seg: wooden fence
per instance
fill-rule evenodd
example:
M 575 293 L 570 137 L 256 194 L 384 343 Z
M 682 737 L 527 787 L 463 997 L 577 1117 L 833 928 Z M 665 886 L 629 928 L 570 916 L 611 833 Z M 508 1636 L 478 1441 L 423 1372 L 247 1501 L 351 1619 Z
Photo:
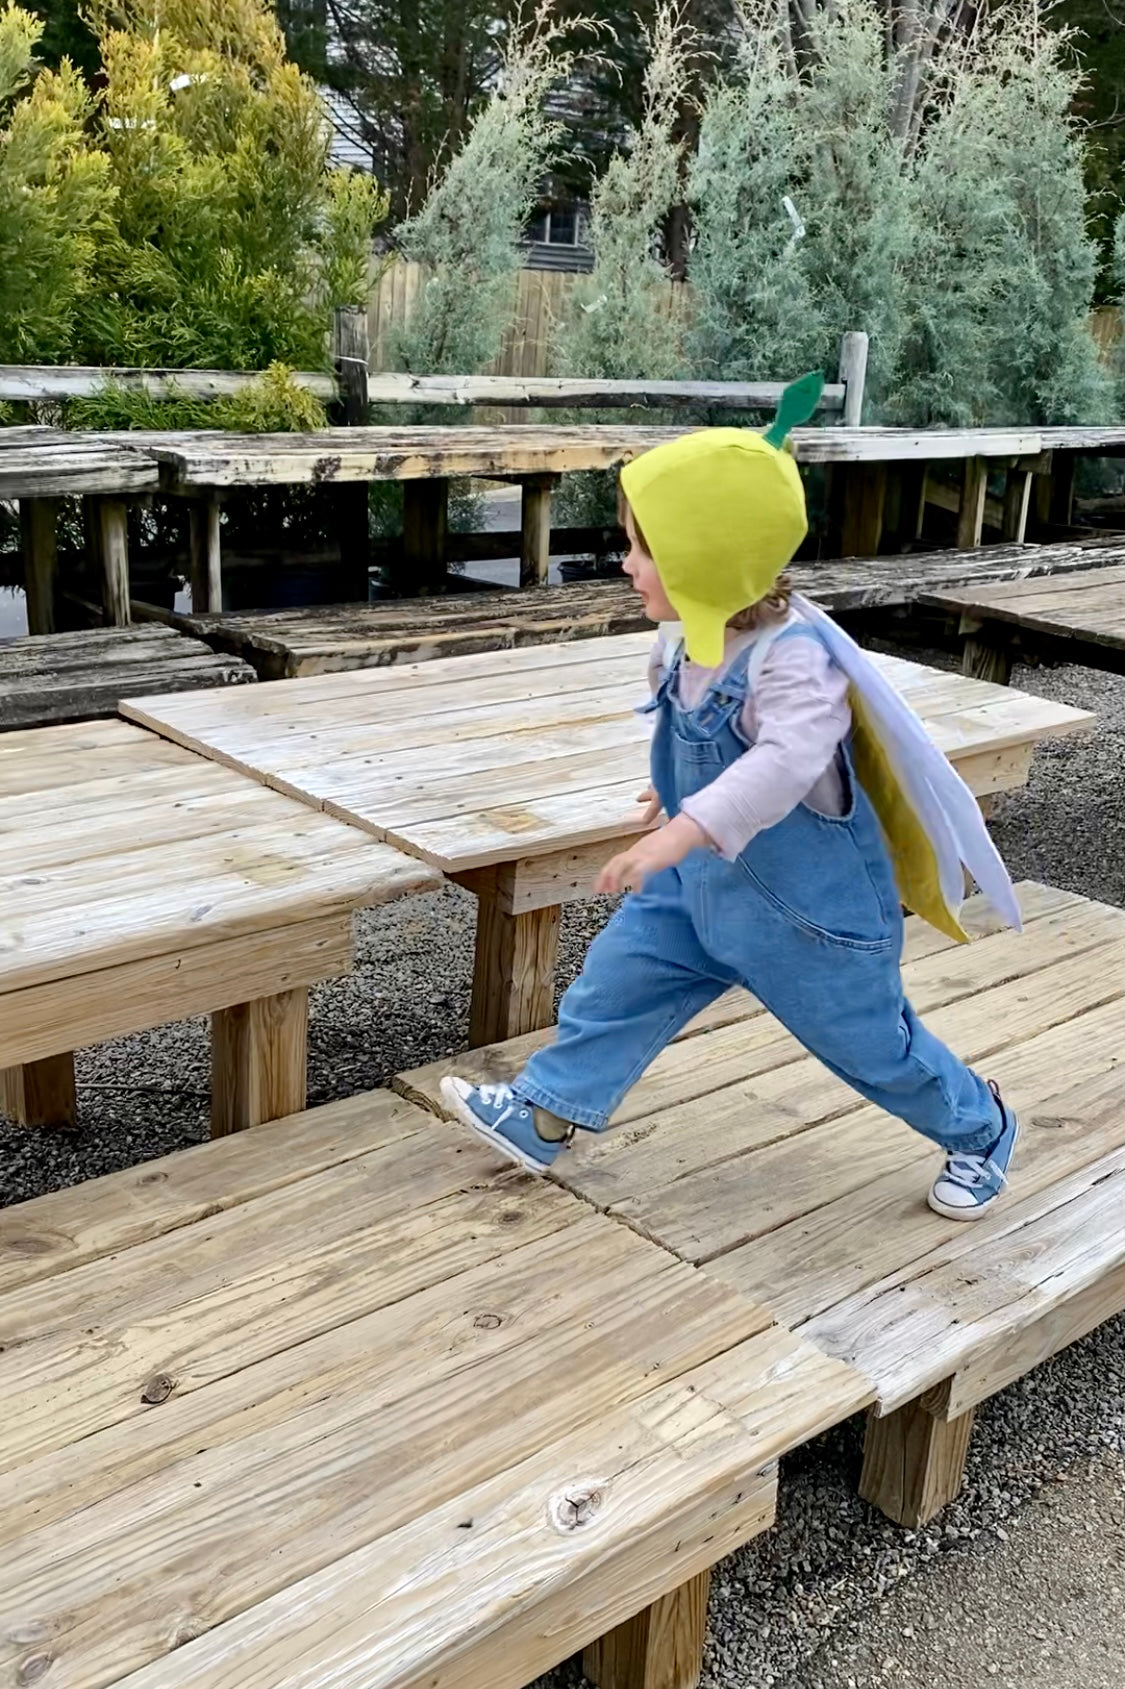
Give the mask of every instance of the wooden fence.
M 551 351 L 557 327 L 564 315 L 571 290 L 582 278 L 578 273 L 524 269 L 519 272 L 514 310 L 505 335 L 501 353 L 485 373 L 516 377 L 535 377 L 553 374 Z M 369 307 L 370 362 L 373 372 L 388 369 L 388 344 L 392 331 L 408 322 L 425 281 L 424 267 L 396 258 L 385 267 L 375 285 Z M 685 293 L 679 284 L 668 284 L 669 310 L 679 309 Z

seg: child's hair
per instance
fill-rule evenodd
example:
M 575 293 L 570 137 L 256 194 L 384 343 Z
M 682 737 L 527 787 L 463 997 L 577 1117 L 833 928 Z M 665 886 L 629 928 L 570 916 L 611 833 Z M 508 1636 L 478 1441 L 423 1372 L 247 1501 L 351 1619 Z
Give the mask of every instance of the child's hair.
M 774 583 L 769 593 L 759 601 L 738 611 L 729 619 L 728 626 L 737 631 L 747 631 L 784 620 L 789 613 L 792 588 L 789 576 L 783 572 Z M 618 517 L 620 525 L 624 528 L 626 511 L 632 515 L 633 527 L 638 543 L 650 558 L 652 553 L 635 514 L 631 509 L 620 485 L 617 490 Z

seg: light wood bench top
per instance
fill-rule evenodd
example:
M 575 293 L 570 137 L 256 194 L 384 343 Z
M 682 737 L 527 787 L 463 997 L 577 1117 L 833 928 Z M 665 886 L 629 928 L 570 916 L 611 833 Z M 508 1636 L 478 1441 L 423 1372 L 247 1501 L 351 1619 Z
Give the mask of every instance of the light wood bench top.
M 129 702 L 122 713 L 185 746 L 211 756 L 418 855 L 449 874 L 637 833 L 641 817 L 636 798 L 646 779 L 650 718 L 637 716 L 653 635 L 645 633 L 322 676 L 231 692 Z M 980 793 L 1024 782 L 1032 747 L 1038 740 L 1088 727 L 1093 718 L 1067 706 L 885 656 L 877 660 L 925 720 L 938 743 Z
M 866 1404 L 871 1390 L 857 1374 L 776 1327 L 752 1299 L 699 1273 L 557 1187 L 510 1175 L 484 1147 L 388 1093 L 379 1091 L 0 1212 L 0 1607 L 0 1682 L 142 1689 L 419 1689 L 436 1681 L 515 1689 L 696 1574 L 772 1521 L 778 1456 Z
M 746 993 L 729 993 L 656 1060 L 626 1099 L 606 1136 L 580 1136 L 558 1177 L 597 1206 L 770 1308 L 776 1318 L 867 1376 L 884 1415 L 944 1384 L 940 1414 L 956 1417 L 1125 1304 L 1125 1067 L 1117 1060 L 1125 1006 L 1125 911 L 1029 884 L 1020 889 L 1028 923 L 1023 937 L 1001 929 L 979 904 L 970 917 L 978 941 L 960 949 L 918 921 L 908 923 L 905 976 L 908 995 L 934 1032 L 999 1083 L 1023 1121 L 1010 1198 L 975 1226 L 944 1220 L 924 1204 L 940 1155 L 920 1137 L 857 1097 L 809 1056 Z M 396 1082 L 405 1095 L 439 1110 L 438 1083 L 446 1071 L 510 1078 L 548 1034 L 540 1033 L 408 1073 Z
M 1082 662 L 1082 645 L 1098 646 L 1117 651 L 1125 650 L 1125 565 L 1070 572 L 1057 578 L 1015 580 L 1004 583 L 961 584 L 927 591 L 926 601 L 969 617 L 1003 623 L 1032 635 L 1041 634 L 1057 640 L 1074 642 L 1073 661 Z
M 0 429 L 0 499 L 113 494 L 120 496 L 153 492 L 159 487 L 159 467 L 155 458 L 125 436 L 75 432 L 45 428 Z
M 433 885 L 438 878 L 424 865 L 222 767 L 119 720 L 0 734 L 0 994 L 71 976 L 389 899 Z
M 122 628 L 104 628 L 0 640 L 0 730 L 115 715 L 120 700 L 131 695 L 176 692 L 252 682 L 257 678 L 251 666 L 236 656 L 218 654 L 201 642 L 155 623 Z
M 644 630 L 647 625 L 637 595 L 626 579 L 591 583 L 457 594 L 441 597 L 297 609 L 175 616 L 174 626 L 252 664 L 263 679 L 287 678 Z M 1026 579 L 1125 565 L 1125 541 L 1115 536 L 1053 545 L 994 545 L 975 551 L 943 551 L 905 556 L 799 563 L 788 571 L 795 585 L 832 613 L 902 606 L 961 584 Z M 512 556 L 519 553 L 519 534 L 512 535 Z

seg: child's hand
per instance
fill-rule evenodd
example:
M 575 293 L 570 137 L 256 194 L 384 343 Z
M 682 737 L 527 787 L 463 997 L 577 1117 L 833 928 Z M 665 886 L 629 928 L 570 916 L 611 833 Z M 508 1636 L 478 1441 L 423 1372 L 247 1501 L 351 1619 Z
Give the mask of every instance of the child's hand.
M 642 827 L 650 827 L 658 818 L 662 811 L 661 801 L 653 786 L 649 785 L 643 792 L 638 795 L 637 802 L 646 806 L 641 821 Z
M 701 827 L 682 813 L 662 827 L 640 839 L 628 849 L 613 857 L 602 869 L 595 883 L 595 893 L 604 894 L 641 889 L 647 877 L 682 861 L 692 850 L 708 846 L 709 840 Z

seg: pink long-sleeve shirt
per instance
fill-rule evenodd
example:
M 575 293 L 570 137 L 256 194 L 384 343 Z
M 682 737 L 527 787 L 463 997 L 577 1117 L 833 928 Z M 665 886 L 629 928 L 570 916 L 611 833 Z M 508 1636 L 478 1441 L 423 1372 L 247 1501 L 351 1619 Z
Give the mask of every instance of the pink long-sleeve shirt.
M 682 810 L 703 829 L 723 857 L 734 860 L 756 834 L 776 825 L 802 801 L 826 816 L 841 816 L 845 808 L 845 790 L 836 754 L 851 728 L 847 679 L 817 639 L 793 638 L 771 644 L 757 676 L 754 690 L 744 703 L 740 725 L 751 747 L 709 785 L 685 801 Z M 686 709 L 698 706 L 711 684 L 737 656 L 761 636 L 760 630 L 737 632 L 728 629 L 723 663 L 715 670 L 683 660 L 678 681 L 678 702 Z M 665 656 L 659 642 L 650 661 L 650 681 L 655 691 Z

